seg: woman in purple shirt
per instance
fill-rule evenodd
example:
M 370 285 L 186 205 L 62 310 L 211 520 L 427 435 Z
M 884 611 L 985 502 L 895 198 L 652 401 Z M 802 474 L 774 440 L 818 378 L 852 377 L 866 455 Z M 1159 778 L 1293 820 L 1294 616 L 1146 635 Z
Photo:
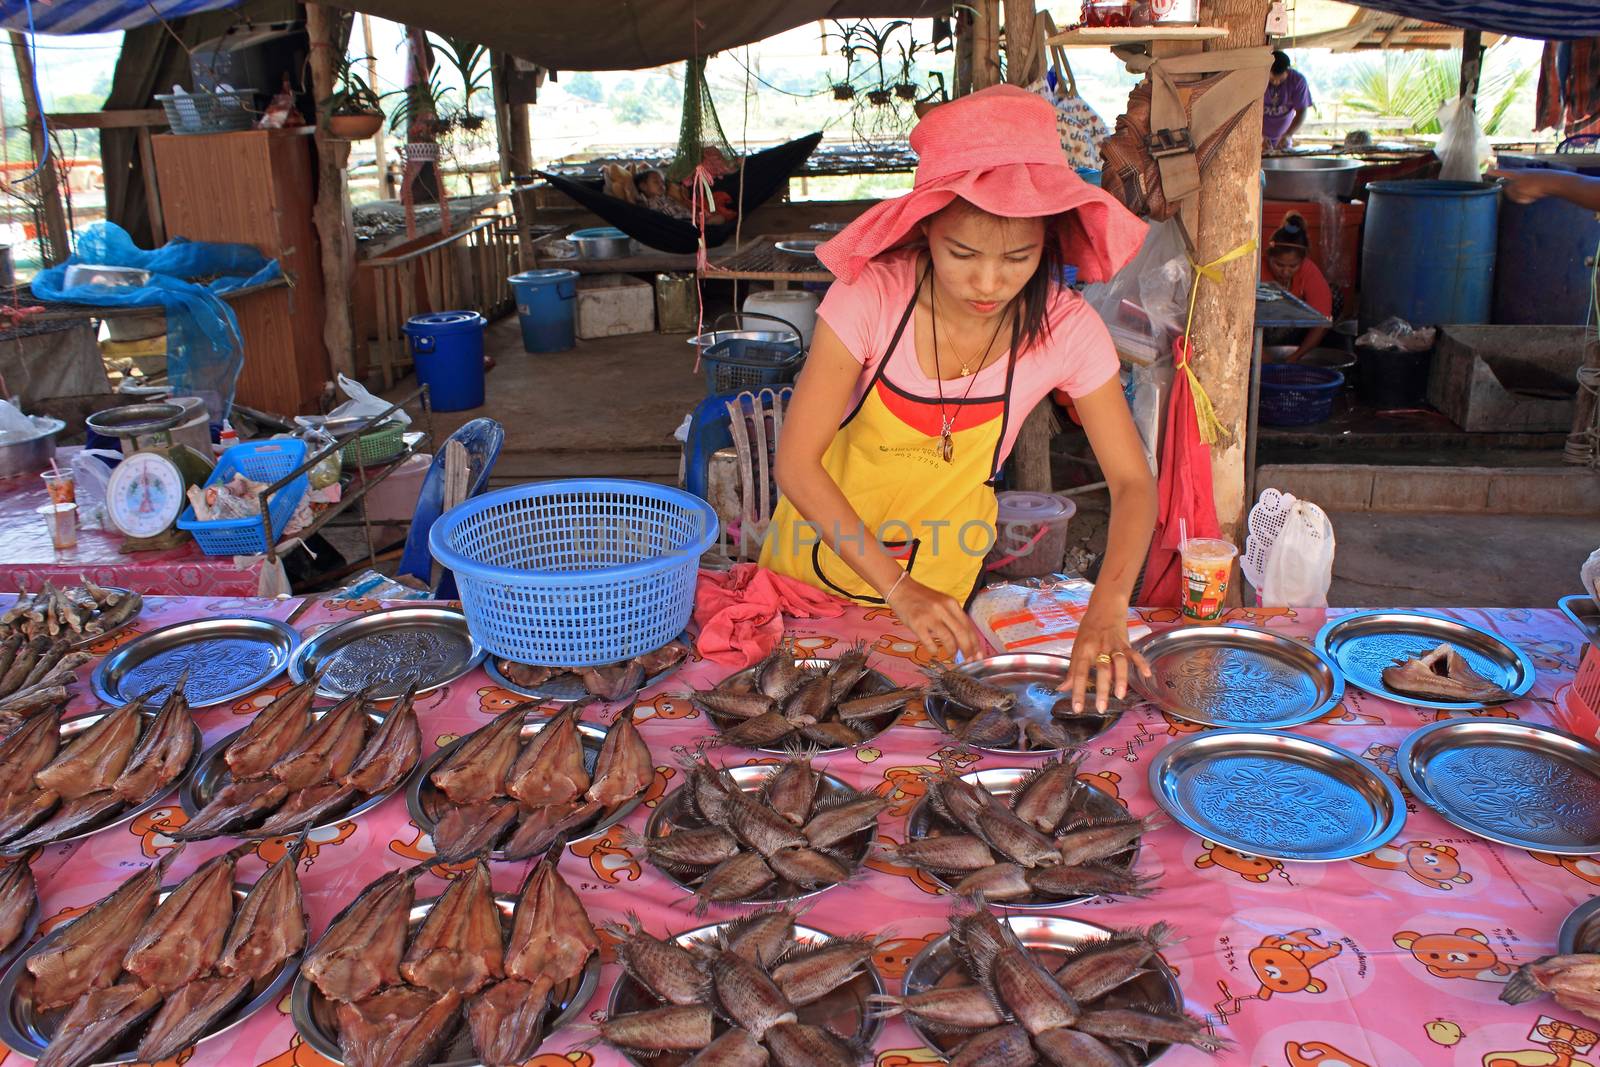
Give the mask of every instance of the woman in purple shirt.
M 1291 146 L 1293 135 L 1300 129 L 1313 102 L 1306 78 L 1291 68 L 1289 56 L 1282 51 L 1275 51 L 1267 88 L 1264 97 L 1263 132 L 1263 151 L 1286 149 Z

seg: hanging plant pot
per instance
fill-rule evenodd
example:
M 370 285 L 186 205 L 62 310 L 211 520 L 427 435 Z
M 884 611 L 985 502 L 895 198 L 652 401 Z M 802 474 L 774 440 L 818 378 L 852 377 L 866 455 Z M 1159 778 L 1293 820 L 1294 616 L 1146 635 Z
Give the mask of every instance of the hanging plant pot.
M 460 128 L 469 132 L 475 132 L 483 128 L 485 124 L 485 117 L 470 112 L 459 116 L 456 121 Z
M 832 86 L 833 96 L 835 100 L 843 101 L 852 99 L 855 95 L 855 88 L 847 83 L 840 83 Z
M 869 103 L 875 106 L 886 106 L 890 104 L 892 96 L 890 89 L 878 89 L 867 92 L 867 98 Z
M 324 121 L 328 134 L 336 138 L 350 140 L 363 140 L 374 136 L 385 121 L 382 112 L 357 112 L 351 113 L 328 115 Z
M 911 101 L 916 99 L 917 91 L 917 86 L 910 83 L 901 83 L 894 86 L 893 90 L 896 97 L 903 101 Z

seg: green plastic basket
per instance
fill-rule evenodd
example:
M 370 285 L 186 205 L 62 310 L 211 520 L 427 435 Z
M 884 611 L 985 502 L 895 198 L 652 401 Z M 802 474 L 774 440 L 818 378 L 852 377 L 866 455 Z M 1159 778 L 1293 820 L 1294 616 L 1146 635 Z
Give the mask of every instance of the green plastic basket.
M 369 467 L 389 462 L 404 449 L 404 424 L 398 421 L 389 421 L 363 434 L 356 440 L 342 447 L 340 454 L 342 464 L 347 471 L 363 465 Z

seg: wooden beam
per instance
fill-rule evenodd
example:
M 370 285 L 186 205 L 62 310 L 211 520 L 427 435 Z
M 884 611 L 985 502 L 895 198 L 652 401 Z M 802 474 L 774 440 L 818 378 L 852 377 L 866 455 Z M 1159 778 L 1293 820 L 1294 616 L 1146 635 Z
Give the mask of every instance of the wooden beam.
M 379 194 L 382 199 L 395 199 L 396 192 L 393 175 L 390 170 L 387 152 L 386 122 L 381 124 L 373 137 L 379 177 Z M 374 50 L 370 16 L 363 11 L 360 16 L 362 26 L 368 86 L 377 92 L 377 63 Z
M 962 7 L 957 7 L 955 17 L 955 53 L 953 61 L 953 85 L 949 93 L 952 98 L 963 96 L 973 91 L 974 67 L 975 21 L 970 11 Z
M 70 253 L 70 237 L 55 164 L 49 150 L 41 121 L 42 111 L 35 84 L 35 74 L 26 34 L 12 29 L 9 33 L 25 105 L 26 120 L 35 160 L 49 162 L 40 170 L 36 180 L 42 202 L 49 254 L 48 265 L 65 260 Z
M 159 195 L 158 182 L 150 129 L 142 126 L 136 133 L 136 141 L 141 162 L 141 172 L 152 238 L 156 248 L 164 245 L 167 240 L 163 211 Z
M 319 236 L 325 298 L 324 340 L 332 370 L 352 376 L 355 372 L 352 312 L 354 254 L 351 243 L 350 210 L 347 171 L 349 142 L 330 137 L 320 122 L 314 131 L 318 172 L 318 193 L 312 216 Z M 314 96 L 320 100 L 333 94 L 342 12 L 320 3 L 307 3 L 305 7 L 310 48 L 310 62 Z
M 1247 509 L 1245 460 L 1256 286 L 1259 270 L 1259 252 L 1238 258 L 1220 268 L 1220 281 L 1195 280 L 1198 290 L 1194 316 L 1195 369 L 1230 437 L 1212 449 L 1214 498 L 1223 534 L 1242 546 L 1243 525 Z M 1213 158 L 1201 186 L 1195 260 L 1207 264 L 1259 235 L 1262 100 L 1255 100 Z M 1202 23 L 1226 29 L 1228 35 L 1206 50 L 1264 46 L 1268 0 L 1207 0 L 1202 9 Z
M 163 108 L 86 112 L 65 112 L 47 114 L 48 124 L 55 129 L 95 129 L 162 128 L 168 126 L 168 119 Z
M 1000 84 L 999 44 L 1000 0 L 975 0 L 974 6 L 978 13 L 974 20 L 973 43 L 973 91 L 979 90 Z
M 1483 54 L 1482 33 L 1477 30 L 1467 30 L 1462 33 L 1459 91 L 1460 98 L 1474 100 L 1478 91 L 1481 72 Z
M 1006 81 L 1011 84 L 1026 86 L 1042 75 L 1044 43 L 1038 25 L 1038 17 L 1034 0 L 1003 0 L 1006 59 Z

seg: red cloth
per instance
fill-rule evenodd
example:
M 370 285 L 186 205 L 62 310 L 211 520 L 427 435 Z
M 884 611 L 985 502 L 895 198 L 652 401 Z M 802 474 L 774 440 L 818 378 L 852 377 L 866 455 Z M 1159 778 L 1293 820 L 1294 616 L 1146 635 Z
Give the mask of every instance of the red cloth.
M 703 658 L 737 671 L 760 661 L 777 646 L 784 633 L 784 617 L 809 618 L 832 618 L 844 614 L 846 602 L 811 585 L 751 563 L 737 564 L 725 573 L 702 571 L 698 575 L 693 620 L 697 627 L 696 649 Z
M 1159 459 L 1158 494 L 1159 509 L 1155 533 L 1147 560 L 1138 603 L 1147 607 L 1181 607 L 1184 594 L 1178 519 L 1184 519 L 1189 537 L 1221 537 L 1221 533 L 1215 510 L 1210 451 L 1200 434 L 1193 394 L 1183 368 L 1188 361 L 1183 337 L 1174 342 L 1175 371 Z
M 1332 292 L 1320 267 L 1307 256 L 1302 261 L 1286 290 L 1292 295 L 1302 300 L 1325 316 L 1331 317 L 1333 313 Z M 1276 281 L 1264 254 L 1261 265 L 1261 281 Z
M 878 203 L 817 250 L 820 261 L 843 283 L 853 282 L 867 262 L 887 250 L 920 237 L 919 222 L 959 197 L 992 214 L 1008 217 L 1063 216 L 1056 233 L 1066 262 L 1077 266 L 1081 282 L 1106 282 L 1137 253 L 1147 226 L 1110 195 L 1080 179 L 1061 149 L 1054 107 L 1039 96 L 1013 85 L 994 86 L 937 106 L 911 131 L 910 144 L 919 159 L 912 192 Z

